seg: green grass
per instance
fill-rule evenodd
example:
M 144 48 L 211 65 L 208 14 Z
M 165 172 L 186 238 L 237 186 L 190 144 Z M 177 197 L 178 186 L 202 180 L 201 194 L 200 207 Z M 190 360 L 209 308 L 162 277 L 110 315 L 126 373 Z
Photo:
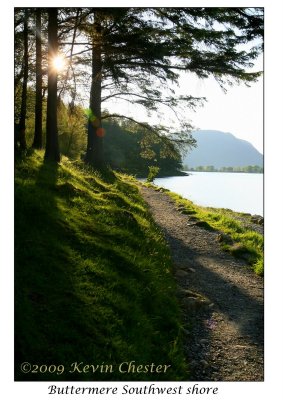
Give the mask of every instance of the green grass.
M 181 338 L 180 312 L 175 295 L 175 285 L 172 275 L 172 266 L 168 248 L 161 233 L 150 216 L 144 202 L 141 198 L 136 187 L 127 177 L 110 172 L 102 174 L 64 159 L 59 165 L 43 163 L 43 152 L 35 152 L 31 155 L 16 160 L 15 186 L 15 380 L 154 380 L 179 380 L 188 378 L 187 369 L 183 356 Z M 122 375 L 116 370 L 119 363 L 135 360 L 136 364 L 171 364 L 167 373 L 127 373 Z M 113 366 L 113 373 L 101 373 L 69 374 L 68 367 L 74 362 L 98 365 L 108 364 Z M 65 365 L 65 372 L 61 375 L 42 373 L 24 374 L 19 370 L 22 362 L 40 365 Z
M 225 209 L 210 208 L 197 206 L 189 200 L 183 198 L 177 194 L 166 190 L 166 193 L 175 201 L 177 205 L 182 207 L 182 213 L 193 217 L 200 222 L 205 229 L 210 229 L 222 232 L 225 234 L 221 243 L 223 250 L 228 251 L 236 257 L 246 260 L 251 267 L 258 275 L 263 276 L 264 272 L 263 251 L 264 240 L 262 235 L 243 226 L 243 224 L 238 220 L 233 217 L 239 216 L 244 217 L 244 214 L 238 213 Z M 150 185 L 157 190 L 161 189 Z

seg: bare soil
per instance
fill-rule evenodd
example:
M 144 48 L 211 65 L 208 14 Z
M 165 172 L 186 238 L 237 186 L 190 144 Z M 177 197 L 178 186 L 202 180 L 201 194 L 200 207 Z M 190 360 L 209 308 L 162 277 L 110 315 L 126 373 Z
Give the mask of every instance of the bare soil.
M 191 222 L 189 216 L 182 214 L 178 211 L 174 202 L 166 193 L 160 193 L 150 188 L 140 187 L 141 194 L 149 206 L 154 219 L 163 231 L 170 247 L 174 265 L 174 275 L 177 283 L 178 293 L 183 315 L 184 337 L 184 347 L 190 371 L 190 380 L 195 381 L 263 381 L 263 279 L 250 270 L 245 262 L 237 259 L 222 250 L 217 239 L 219 232 L 207 230 Z

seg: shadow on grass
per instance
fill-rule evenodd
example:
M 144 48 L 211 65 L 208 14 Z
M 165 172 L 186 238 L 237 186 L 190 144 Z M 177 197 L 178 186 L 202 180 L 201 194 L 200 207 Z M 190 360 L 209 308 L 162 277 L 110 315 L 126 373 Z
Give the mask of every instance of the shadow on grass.
M 107 220 L 94 209 L 93 214 L 85 214 L 71 202 L 73 197 L 57 191 L 61 176 L 60 166 L 52 163 L 43 163 L 38 169 L 36 177 L 17 186 L 15 193 L 15 379 L 19 381 L 68 380 L 170 380 L 177 376 L 182 376 L 182 367 L 176 364 L 172 374 L 165 375 L 129 374 L 120 375 L 116 365 L 124 362 L 134 360 L 139 364 L 172 364 L 172 370 L 179 355 L 168 355 L 171 344 L 178 335 L 178 326 L 175 320 L 178 310 L 166 295 L 164 283 L 160 284 L 151 268 L 155 262 L 148 260 L 147 266 L 138 254 L 144 240 L 148 239 L 138 225 L 135 231 L 136 235 L 126 243 L 124 239 L 128 229 L 113 230 L 107 227 Z M 22 362 L 28 362 L 32 365 L 63 365 L 65 369 L 64 373 L 37 372 L 25 374 L 19 369 Z M 96 373 L 69 374 L 73 362 L 94 365 L 100 367 Z M 105 364 L 113 365 L 113 372 L 105 373 L 100 368 Z M 35 171 L 27 170 L 25 176 L 35 176 Z M 131 230 L 136 223 L 130 218 Z M 111 183 L 115 183 L 113 176 L 109 176 Z M 76 193 L 77 198 L 84 195 Z M 122 211 L 121 217 L 126 218 Z M 118 236 L 121 232 L 120 243 Z

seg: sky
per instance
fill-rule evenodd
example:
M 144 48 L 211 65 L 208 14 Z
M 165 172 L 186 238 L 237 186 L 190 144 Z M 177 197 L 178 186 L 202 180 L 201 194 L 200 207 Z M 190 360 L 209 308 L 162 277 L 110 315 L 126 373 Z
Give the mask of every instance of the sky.
M 187 86 L 190 93 L 200 97 L 203 96 L 207 98 L 207 102 L 190 115 L 193 125 L 200 129 L 205 129 L 218 130 L 231 133 L 238 138 L 246 140 L 253 144 L 254 147 L 262 153 L 263 151 L 263 76 L 257 82 L 252 83 L 250 87 L 246 87 L 243 83 L 237 86 L 229 87 L 225 94 L 213 77 L 202 81 L 196 78 L 183 78 L 181 85 Z

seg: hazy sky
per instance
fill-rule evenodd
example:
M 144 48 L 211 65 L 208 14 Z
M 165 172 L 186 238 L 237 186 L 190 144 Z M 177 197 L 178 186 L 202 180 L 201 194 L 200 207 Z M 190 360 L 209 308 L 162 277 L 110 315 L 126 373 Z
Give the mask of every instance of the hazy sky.
M 250 142 L 261 152 L 263 151 L 263 78 L 261 77 L 256 83 L 252 83 L 251 87 L 247 87 L 243 84 L 228 88 L 226 95 L 216 81 L 212 78 L 201 81 L 196 79 L 188 78 L 182 79 L 182 85 L 186 85 L 190 93 L 197 96 L 203 96 L 207 98 L 207 102 L 200 108 L 190 114 L 190 117 L 194 125 L 201 129 L 209 129 L 218 130 L 231 133 L 238 138 L 246 140 Z

